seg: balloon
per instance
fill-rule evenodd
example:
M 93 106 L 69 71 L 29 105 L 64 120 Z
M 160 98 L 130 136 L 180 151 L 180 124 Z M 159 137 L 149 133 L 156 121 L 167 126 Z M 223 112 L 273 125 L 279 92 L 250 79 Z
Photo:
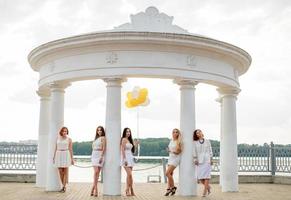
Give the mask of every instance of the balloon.
M 132 92 L 132 97 L 136 99 L 138 98 L 139 94 L 139 92 L 140 88 L 138 87 L 134 87 L 133 91 Z
M 147 106 L 149 103 L 150 102 L 148 98 L 148 90 L 145 88 L 139 89 L 141 88 L 137 87 L 138 86 L 134 87 L 132 91 L 127 93 L 127 101 L 125 103 L 126 107 L 131 108 L 138 106 Z
M 146 100 L 144 103 L 140 104 L 141 106 L 145 106 L 149 105 L 150 101 L 151 100 L 147 99 Z

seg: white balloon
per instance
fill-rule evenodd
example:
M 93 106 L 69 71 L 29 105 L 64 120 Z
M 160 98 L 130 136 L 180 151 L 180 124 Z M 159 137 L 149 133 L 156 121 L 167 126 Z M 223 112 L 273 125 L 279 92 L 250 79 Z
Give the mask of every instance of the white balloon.
M 139 93 L 140 87 L 136 86 L 133 88 L 132 95 L 132 97 L 135 99 L 137 99 L 139 95 Z
M 145 102 L 139 105 L 144 106 L 145 106 L 149 105 L 150 101 L 148 98 L 147 98 Z

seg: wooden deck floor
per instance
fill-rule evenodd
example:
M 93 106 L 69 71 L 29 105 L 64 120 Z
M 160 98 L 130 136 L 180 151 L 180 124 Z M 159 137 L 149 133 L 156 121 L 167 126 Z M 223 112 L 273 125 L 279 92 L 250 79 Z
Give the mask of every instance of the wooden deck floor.
M 0 183 L 0 199 L 3 200 L 66 200 L 70 199 L 79 200 L 93 199 L 116 200 L 128 199 L 137 200 L 157 200 L 164 199 L 179 200 L 198 199 L 229 200 L 291 200 L 291 185 L 263 184 L 240 184 L 240 191 L 236 193 L 221 193 L 219 185 L 216 184 L 212 185 L 212 193 L 208 196 L 204 198 L 200 196 L 194 197 L 182 197 L 178 194 L 171 197 L 165 197 L 163 196 L 166 186 L 165 184 L 154 183 L 150 184 L 144 183 L 135 184 L 136 197 L 127 197 L 123 195 L 118 197 L 104 196 L 100 193 L 98 197 L 90 197 L 89 195 L 91 183 L 70 183 L 66 193 L 52 192 L 46 192 L 41 188 L 37 188 L 34 184 L 26 183 Z M 202 188 L 199 186 L 200 192 Z M 102 188 L 102 185 L 98 186 Z

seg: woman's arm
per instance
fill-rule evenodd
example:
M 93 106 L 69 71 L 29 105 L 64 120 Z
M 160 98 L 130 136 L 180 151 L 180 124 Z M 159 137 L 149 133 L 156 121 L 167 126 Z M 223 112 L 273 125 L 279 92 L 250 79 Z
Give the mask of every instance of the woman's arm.
M 101 137 L 102 148 L 102 152 L 101 156 L 103 157 L 105 153 L 106 149 L 106 138 L 105 137 Z
M 104 156 L 106 148 L 106 141 L 105 137 L 101 137 L 101 147 L 102 145 L 101 156 L 99 162 L 100 165 L 103 161 Z
M 178 155 L 179 154 L 182 152 L 182 144 L 181 143 L 177 143 L 177 145 L 175 151 L 171 152 Z
M 209 150 L 210 162 L 211 166 L 213 163 L 212 158 L 213 160 L 213 155 L 212 148 L 210 140 L 208 140 L 209 146 L 208 144 Z
M 195 141 L 194 143 L 193 146 L 193 157 L 195 165 L 198 165 L 198 155 Z
M 121 150 L 122 158 L 124 161 L 126 158 L 125 154 L 126 140 L 124 137 L 122 140 L 121 146 Z
M 57 145 L 56 143 L 55 148 L 53 158 L 53 163 L 55 163 L 55 157 L 57 149 Z
M 70 137 L 69 140 L 69 150 L 71 158 L 71 164 L 73 165 L 74 164 L 73 155 L 72 141 Z

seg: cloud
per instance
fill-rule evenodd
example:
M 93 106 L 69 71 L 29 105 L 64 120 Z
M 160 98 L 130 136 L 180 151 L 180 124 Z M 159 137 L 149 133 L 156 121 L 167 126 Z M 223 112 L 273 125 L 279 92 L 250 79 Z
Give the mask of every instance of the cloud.
M 5 78 L 16 75 L 20 73 L 20 71 L 18 67 L 16 62 L 11 61 L 9 62 L 0 63 L 0 77 Z
M 287 0 L 276 1 L 272 0 L 241 1 L 221 0 L 195 1 L 191 0 L 173 1 L 152 0 L 148 1 L 125 0 L 117 1 L 113 0 L 103 1 L 90 0 L 86 1 L 50 0 L 39 1 L 35 0 L 13 0 L 9 1 L 0 1 L 0 51 L 5 53 L 0 54 L 0 90 L 3 95 L 0 100 L 1 120 L 2 125 L 0 136 L 0 140 L 20 138 L 17 133 L 26 131 L 21 137 L 26 138 L 37 137 L 39 99 L 35 93 L 37 89 L 37 74 L 31 70 L 27 61 L 27 55 L 34 47 L 53 40 L 79 34 L 109 29 L 129 21 L 129 15 L 143 11 L 149 6 L 154 5 L 162 12 L 174 17 L 174 23 L 191 32 L 208 36 L 236 45 L 246 50 L 251 54 L 253 61 L 249 71 L 240 78 L 242 91 L 239 95 L 237 100 L 238 140 L 247 143 L 273 140 L 278 142 L 287 143 L 291 138 L 288 132 L 291 126 L 290 119 L 291 83 L 290 79 L 291 73 L 290 62 L 291 42 L 289 38 L 291 33 L 291 1 Z M 123 104 L 126 92 L 131 90 L 136 85 L 148 88 L 151 104 L 141 110 L 141 131 L 150 136 L 169 135 L 173 127 L 178 127 L 179 123 L 180 108 L 179 104 L 180 96 L 179 87 L 170 80 L 146 79 L 130 79 L 122 86 L 122 126 L 136 127 L 136 111 L 126 109 Z M 65 122 L 70 128 L 76 139 L 80 141 L 93 137 L 97 124 L 105 124 L 106 86 L 104 82 L 98 80 L 73 83 L 66 91 L 65 98 Z M 196 125 L 205 131 L 209 137 L 219 139 L 220 119 L 219 104 L 214 100 L 218 96 L 215 87 L 199 84 L 196 88 Z M 32 109 L 33 117 L 26 117 Z M 25 128 L 19 129 L 15 123 Z M 14 116 L 17 112 L 25 114 Z

